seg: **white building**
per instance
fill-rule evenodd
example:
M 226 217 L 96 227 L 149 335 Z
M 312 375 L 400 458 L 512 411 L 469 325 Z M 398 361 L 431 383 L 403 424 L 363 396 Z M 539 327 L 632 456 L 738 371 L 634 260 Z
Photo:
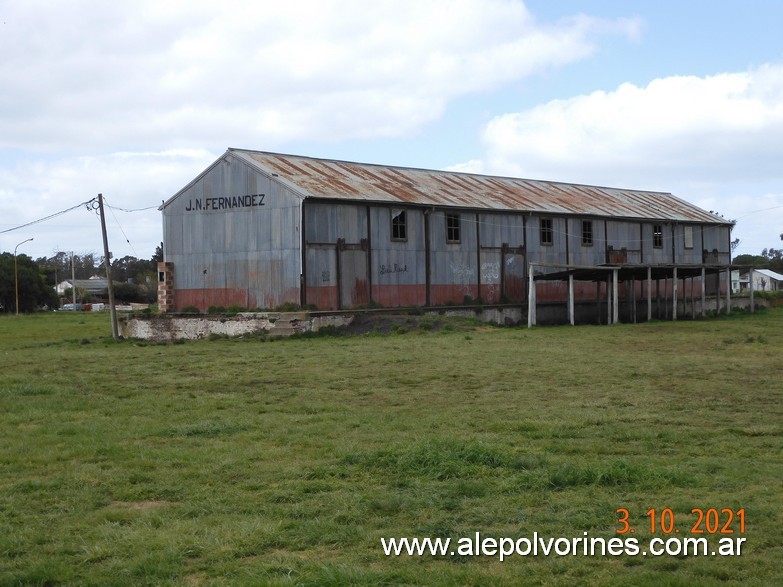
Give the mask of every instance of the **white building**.
M 779 291 L 783 290 L 783 275 L 767 269 L 755 269 L 752 271 L 753 281 L 753 291 Z M 750 285 L 749 271 L 739 276 L 739 284 L 741 291 L 745 291 L 749 289 Z

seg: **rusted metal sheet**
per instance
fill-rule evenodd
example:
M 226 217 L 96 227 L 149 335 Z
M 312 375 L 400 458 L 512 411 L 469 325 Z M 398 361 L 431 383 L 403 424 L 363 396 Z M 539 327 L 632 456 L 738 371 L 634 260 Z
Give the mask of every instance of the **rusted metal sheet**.
M 669 193 L 615 188 L 442 171 L 406 168 L 338 161 L 254 151 L 232 149 L 228 152 L 269 174 L 274 174 L 301 188 L 303 197 L 382 202 L 396 202 L 420 205 L 449 206 L 478 209 L 526 211 L 547 214 L 558 214 L 603 217 L 657 219 L 668 221 L 726 224 L 726 221 L 695 206 Z

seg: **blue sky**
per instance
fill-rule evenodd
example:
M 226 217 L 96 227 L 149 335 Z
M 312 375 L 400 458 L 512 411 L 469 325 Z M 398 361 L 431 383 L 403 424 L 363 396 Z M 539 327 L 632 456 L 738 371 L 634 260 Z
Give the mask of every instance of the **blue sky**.
M 70 207 L 102 192 L 113 207 L 143 209 L 171 196 L 231 146 L 384 164 L 443 169 L 666 191 L 738 221 L 733 235 L 741 240 L 737 253 L 755 253 L 783 245 L 783 43 L 780 39 L 783 3 L 757 0 L 738 2 L 482 0 L 349 1 L 303 0 L 252 3 L 192 1 L 104 3 L 76 0 L 65 3 L 0 1 L 0 232 Z M 0 234 L 0 251 L 33 237 L 19 249 L 33 257 L 48 256 L 59 250 L 101 253 L 100 229 L 95 214 L 79 209 L 44 223 Z M 112 212 L 108 227 L 113 255 L 149 257 L 162 236 L 158 211 Z

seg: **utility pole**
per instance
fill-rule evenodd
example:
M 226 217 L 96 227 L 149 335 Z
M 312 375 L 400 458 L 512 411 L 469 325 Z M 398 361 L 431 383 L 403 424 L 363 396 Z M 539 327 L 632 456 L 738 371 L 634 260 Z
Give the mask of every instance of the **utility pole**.
M 112 283 L 110 263 L 110 254 L 108 244 L 103 201 L 102 194 L 98 194 L 98 199 L 104 250 L 104 262 L 107 281 L 112 330 L 112 335 L 115 340 L 119 339 L 119 335 L 114 296 L 113 283 Z
M 72 274 L 72 296 L 73 310 L 76 311 L 76 296 L 75 273 L 75 266 L 74 253 L 72 250 L 71 254 Z

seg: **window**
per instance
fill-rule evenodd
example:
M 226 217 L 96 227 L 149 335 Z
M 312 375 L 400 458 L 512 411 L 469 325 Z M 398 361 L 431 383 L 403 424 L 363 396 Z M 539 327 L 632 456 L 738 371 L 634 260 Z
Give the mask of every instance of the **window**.
M 407 223 L 405 210 L 391 209 L 391 238 L 395 241 L 403 241 L 407 240 Z
M 582 235 L 581 242 L 582 246 L 593 246 L 593 228 L 592 221 L 582 221 Z
M 654 224 L 653 227 L 653 248 L 663 248 L 663 226 L 660 224 Z
M 693 240 L 693 227 L 687 224 L 684 228 L 684 247 L 687 249 L 693 249 L 694 245 Z
M 540 244 L 545 245 L 553 245 L 553 223 L 552 219 L 546 218 L 542 218 L 540 221 Z
M 460 216 L 457 214 L 446 214 L 446 219 L 447 243 L 459 243 L 461 235 L 460 232 Z

